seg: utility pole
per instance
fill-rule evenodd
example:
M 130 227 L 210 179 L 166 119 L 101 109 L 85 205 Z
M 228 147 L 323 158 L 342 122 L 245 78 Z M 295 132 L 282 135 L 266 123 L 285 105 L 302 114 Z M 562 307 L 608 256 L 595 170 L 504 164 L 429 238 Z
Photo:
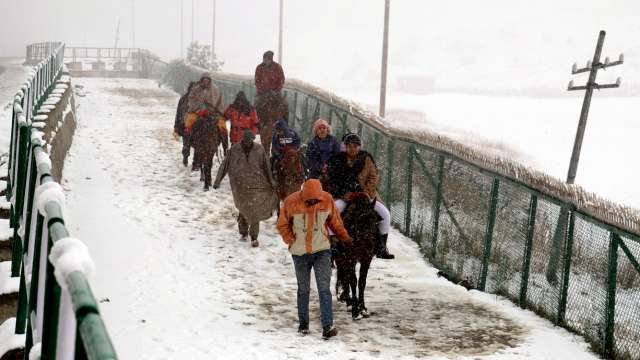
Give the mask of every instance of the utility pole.
M 620 54 L 618 61 L 610 62 L 609 57 L 605 58 L 604 64 L 600 62 L 600 58 L 606 33 L 603 29 L 599 34 L 594 55 L 592 60 L 588 61 L 585 68 L 578 69 L 576 62 L 572 67 L 572 74 L 576 74 L 589 72 L 589 77 L 585 86 L 574 86 L 574 80 L 570 81 L 568 85 L 568 91 L 586 90 L 578 125 L 569 167 L 566 184 L 574 184 L 584 135 L 591 101 L 594 89 L 618 88 L 622 82 L 619 76 L 615 84 L 606 84 L 600 85 L 596 83 L 596 79 L 598 70 L 622 64 L 624 60 L 623 54 Z M 555 285 L 558 283 L 558 270 L 566 233 L 568 228 L 570 214 L 569 210 L 566 206 L 562 206 L 559 210 L 560 211 L 554 232 L 546 275 L 546 279 L 550 284 Z
M 115 42 L 114 47 L 115 48 L 117 49 L 118 47 L 119 35 L 120 19 L 118 19 L 116 30 Z
M 382 59 L 381 72 L 380 98 L 379 111 L 379 116 L 384 118 L 386 111 L 386 98 L 387 76 L 387 69 L 388 47 L 389 14 L 390 6 L 390 0 L 385 0 L 384 30 L 383 37 Z
M 136 46 L 135 31 L 135 0 L 132 0 L 132 42 L 132 48 L 135 48 Z
M 184 8 L 184 0 L 180 0 L 180 58 L 184 58 L 184 16 L 183 12 Z
M 603 63 L 599 62 L 606 32 L 604 30 L 600 31 L 593 60 L 587 63 L 586 67 L 581 69 L 577 69 L 577 63 L 572 66 L 572 74 L 576 74 L 586 72 L 590 72 L 588 83 L 584 86 L 574 86 L 573 81 L 568 84 L 568 91 L 582 90 L 586 90 L 575 139 L 566 182 L 569 184 L 573 184 L 575 180 L 581 149 L 584 134 L 592 96 L 593 89 L 618 88 L 622 82 L 620 77 L 615 84 L 608 84 L 600 85 L 596 83 L 597 70 L 622 64 L 624 60 L 623 54 L 620 54 L 618 61 L 610 62 L 608 56 Z
M 194 35 L 195 23 L 194 21 L 195 17 L 195 0 L 192 0 L 191 8 L 192 12 L 191 23 L 191 43 L 193 43 L 195 39 Z
M 214 61 L 215 47 L 215 40 L 216 20 L 216 0 L 213 0 L 213 5 L 212 20 L 213 18 L 212 27 L 212 31 L 211 52 L 211 59 L 212 63 Z
M 283 40 L 283 14 L 284 0 L 280 0 L 279 3 L 279 30 L 278 51 L 278 63 L 282 65 Z

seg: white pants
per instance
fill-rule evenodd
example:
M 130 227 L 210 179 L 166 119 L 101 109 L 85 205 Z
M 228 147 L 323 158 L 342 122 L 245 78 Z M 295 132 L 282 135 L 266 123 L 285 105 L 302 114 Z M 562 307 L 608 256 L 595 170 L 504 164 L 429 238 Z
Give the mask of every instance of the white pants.
M 380 202 L 376 200 L 376 203 L 374 209 L 382 219 L 378 224 L 378 227 L 380 234 L 384 235 L 389 233 L 390 228 L 391 216 L 389 210 Z M 337 199 L 335 202 L 336 207 L 341 214 L 347 205 L 347 202 L 341 199 Z

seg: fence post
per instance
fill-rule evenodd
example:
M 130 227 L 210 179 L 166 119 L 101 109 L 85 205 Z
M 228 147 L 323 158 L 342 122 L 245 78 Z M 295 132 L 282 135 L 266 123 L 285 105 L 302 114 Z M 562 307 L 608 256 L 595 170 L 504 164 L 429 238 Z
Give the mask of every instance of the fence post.
M 394 162 L 394 144 L 395 140 L 393 138 L 389 138 L 387 152 L 386 184 L 385 195 L 385 201 L 389 210 L 391 210 L 392 204 L 391 205 L 392 185 L 392 175 Z
M 23 235 L 21 240 L 20 265 L 23 270 L 19 272 L 20 279 L 18 303 L 15 332 L 17 334 L 25 334 L 26 322 L 28 314 L 28 302 L 25 271 L 24 254 L 29 246 L 29 241 L 31 232 L 32 214 L 37 178 L 37 173 L 35 157 L 33 148 L 29 155 L 28 178 L 28 182 L 26 191 L 27 201 L 24 207 Z
M 413 163 L 413 159 L 415 155 L 415 150 L 414 145 L 411 145 L 408 150 L 409 154 L 409 158 L 408 162 L 406 178 L 407 183 L 406 184 L 407 188 L 406 189 L 405 216 L 405 234 L 410 237 L 411 235 L 411 219 L 412 197 Z
M 379 151 L 378 147 L 380 139 L 380 134 L 376 131 L 374 131 L 374 138 L 373 143 L 371 148 L 374 159 L 376 159 L 376 161 L 378 161 L 378 157 Z
M 620 240 L 619 236 L 611 231 L 609 247 L 608 278 L 606 317 L 606 326 L 604 344 L 604 358 L 612 358 L 614 354 L 614 334 L 615 318 L 616 296 L 617 279 L 618 259 L 618 248 Z
M 574 237 L 575 214 L 574 210 L 570 210 L 569 225 L 566 240 L 566 245 L 564 249 L 563 276 L 561 293 L 556 324 L 559 325 L 564 323 L 566 311 L 568 291 L 569 285 L 570 269 L 572 258 L 572 252 Z
M 485 291 L 488 268 L 491 250 L 493 232 L 495 221 L 496 212 L 499 190 L 499 178 L 494 178 L 491 190 L 491 195 L 487 224 L 485 234 L 484 243 L 483 260 L 478 290 Z
M 534 236 L 537 208 L 537 195 L 531 193 L 528 215 L 527 229 L 525 249 L 524 260 L 521 281 L 521 288 L 519 300 L 519 304 L 521 308 L 525 308 L 530 271 L 530 267 L 532 252 L 533 236 Z
M 432 259 L 435 259 L 437 250 L 437 245 L 439 229 L 439 221 L 441 204 L 443 199 L 442 190 L 443 186 L 444 172 L 444 156 L 440 154 L 438 157 L 438 168 L 436 190 L 436 200 L 434 205 L 433 214 L 432 239 Z
M 29 148 L 28 142 L 29 138 L 28 132 L 30 126 L 26 125 L 19 126 L 19 134 L 18 153 L 19 159 L 17 164 L 18 170 L 16 182 L 17 184 L 17 190 L 15 194 L 16 198 L 16 206 L 14 210 L 14 227 L 13 236 L 11 276 L 16 277 L 20 275 L 20 267 L 22 255 L 22 245 L 21 240 L 18 235 L 18 228 L 21 226 L 19 220 L 22 215 L 25 197 L 24 194 L 27 183 L 26 179 L 27 175 L 27 156 Z

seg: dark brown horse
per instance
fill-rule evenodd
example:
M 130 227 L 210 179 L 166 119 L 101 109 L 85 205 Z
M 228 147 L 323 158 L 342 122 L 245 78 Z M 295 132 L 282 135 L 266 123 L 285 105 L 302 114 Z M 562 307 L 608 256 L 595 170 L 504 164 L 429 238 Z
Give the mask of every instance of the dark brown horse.
M 336 290 L 342 292 L 338 296 L 338 301 L 344 301 L 352 307 L 352 319 L 369 316 L 365 303 L 364 295 L 369 267 L 374 256 L 375 242 L 378 235 L 378 223 L 381 219 L 375 210 L 375 201 L 372 202 L 366 193 L 353 193 L 347 206 L 342 215 L 345 227 L 353 239 L 353 245 L 346 247 L 334 256 L 337 272 Z M 360 263 L 359 276 L 356 276 L 356 263 Z
M 266 154 L 270 153 L 272 139 L 276 121 L 280 118 L 288 119 L 288 105 L 285 98 L 280 93 L 274 92 L 269 92 L 257 98 L 256 97 L 255 106 L 259 121 L 261 143 L 264 149 Z
M 279 199 L 283 200 L 290 194 L 299 190 L 304 182 L 304 167 L 302 161 L 301 151 L 291 148 L 286 150 L 282 159 L 278 161 L 274 161 L 274 167 L 273 171 L 275 180 L 277 184 L 277 191 Z
M 211 171 L 213 163 L 213 159 L 221 142 L 221 135 L 217 125 L 218 119 L 218 115 L 211 115 L 203 117 L 199 117 L 192 129 L 191 138 L 191 143 L 194 148 L 194 167 L 200 168 L 201 176 L 201 181 L 204 181 L 204 190 L 207 191 L 211 185 Z

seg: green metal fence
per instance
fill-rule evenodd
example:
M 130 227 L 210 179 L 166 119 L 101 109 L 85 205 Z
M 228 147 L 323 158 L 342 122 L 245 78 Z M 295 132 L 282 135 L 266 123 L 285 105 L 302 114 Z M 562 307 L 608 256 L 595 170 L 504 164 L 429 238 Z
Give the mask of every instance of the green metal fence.
M 407 135 L 399 135 L 381 125 L 373 115 L 368 115 L 348 102 L 294 79 L 284 86 L 290 110 L 289 122 L 306 141 L 310 140 L 313 122 L 319 117 L 327 118 L 338 137 L 350 130 L 362 135 L 365 149 L 373 153 L 381 173 L 381 194 L 392 215 L 392 224 L 417 242 L 428 260 L 455 279 L 466 280 L 477 289 L 505 296 L 519 305 L 583 336 L 592 344 L 592 349 L 606 358 L 625 359 L 640 359 L 640 265 L 640 236 L 635 232 L 614 224 L 605 217 L 597 218 L 577 205 L 539 186 L 467 160 L 460 152 L 443 150 Z M 217 73 L 214 77 L 228 104 L 241 89 L 253 100 L 255 93 L 250 77 Z M 187 74 L 167 82 L 178 91 L 184 90 L 187 80 L 197 79 L 201 70 L 184 65 L 177 73 Z
M 57 257 L 67 255 L 67 260 L 79 254 L 70 254 L 71 249 L 59 248 L 64 241 L 66 246 L 78 240 L 71 239 L 64 224 L 62 191 L 51 175 L 51 163 L 44 149 L 44 144 L 35 125 L 37 111 L 53 90 L 63 71 L 64 43 L 50 43 L 46 46 L 37 43 L 37 49 L 50 49 L 14 98 L 6 198 L 11 202 L 10 226 L 14 229 L 13 246 L 12 276 L 20 276 L 19 304 L 16 319 L 16 334 L 26 334 L 25 360 L 34 345 L 40 346 L 41 359 L 117 359 L 116 354 L 98 310 L 98 306 L 84 272 L 73 267 L 69 270 L 54 267 L 55 261 L 50 255 L 53 250 Z M 63 273 L 62 284 L 57 281 L 59 272 Z

